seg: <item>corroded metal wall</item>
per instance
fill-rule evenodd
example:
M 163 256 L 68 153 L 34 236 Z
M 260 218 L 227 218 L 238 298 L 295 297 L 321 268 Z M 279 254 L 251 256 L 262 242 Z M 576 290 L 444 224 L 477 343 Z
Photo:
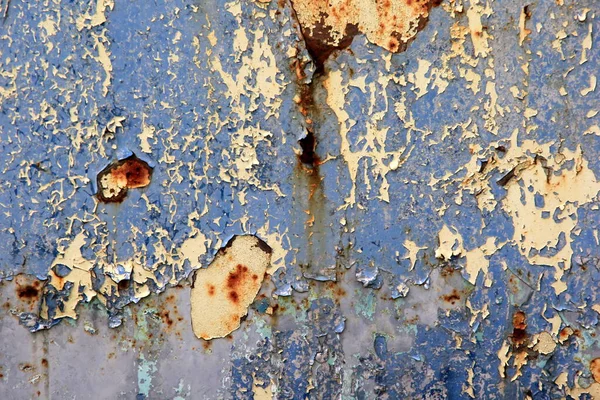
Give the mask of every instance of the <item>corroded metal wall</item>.
M 600 184 L 600 103 L 596 88 L 600 56 L 597 45 L 599 3 L 595 0 L 457 0 L 321 1 L 291 0 L 41 1 L 1 0 L 0 35 L 0 398 L 199 399 L 237 398 L 320 399 L 422 398 L 533 399 L 600 398 L 600 348 L 596 339 L 600 307 L 599 200 Z

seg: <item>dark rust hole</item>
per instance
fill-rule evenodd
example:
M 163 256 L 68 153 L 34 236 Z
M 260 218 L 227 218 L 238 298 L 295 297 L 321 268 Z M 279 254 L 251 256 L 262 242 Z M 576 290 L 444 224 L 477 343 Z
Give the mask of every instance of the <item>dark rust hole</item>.
M 97 182 L 98 190 L 97 197 L 101 202 L 109 203 L 122 202 L 126 196 L 129 189 L 140 188 L 150 185 L 153 169 L 144 161 L 139 158 L 135 154 L 127 158 L 112 163 L 99 173 L 97 177 Z

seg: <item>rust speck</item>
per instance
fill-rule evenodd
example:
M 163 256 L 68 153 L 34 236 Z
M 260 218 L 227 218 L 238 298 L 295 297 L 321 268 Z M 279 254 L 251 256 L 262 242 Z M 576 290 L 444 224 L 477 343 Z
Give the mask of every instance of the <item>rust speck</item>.
M 161 313 L 161 318 L 163 322 L 164 323 L 170 327 L 172 326 L 174 322 L 170 315 L 170 311 L 166 310 Z
M 123 201 L 127 194 L 128 189 L 141 188 L 149 185 L 152 174 L 152 169 L 145 161 L 141 160 L 134 155 L 111 164 L 98 174 L 97 179 L 98 191 L 97 196 L 99 200 L 106 203 Z
M 211 284 L 209 284 L 207 285 L 208 295 L 210 296 L 214 296 L 215 292 L 215 286 Z
M 455 289 L 453 289 L 452 293 L 445 295 L 441 296 L 442 299 L 447 302 L 453 304 L 451 305 L 455 305 L 457 301 L 459 301 L 461 298 L 460 293 Z
M 234 291 L 230 291 L 228 296 L 229 298 L 232 302 L 237 304 L 239 301 L 239 295 Z

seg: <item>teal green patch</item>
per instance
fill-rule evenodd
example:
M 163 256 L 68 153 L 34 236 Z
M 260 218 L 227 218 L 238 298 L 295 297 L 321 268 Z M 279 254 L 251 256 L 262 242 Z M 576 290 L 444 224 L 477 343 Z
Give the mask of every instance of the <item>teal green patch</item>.
M 150 361 L 146 360 L 143 354 L 140 354 L 140 358 L 138 360 L 139 364 L 138 365 L 137 379 L 138 383 L 138 393 L 145 395 L 147 397 L 149 396 L 153 375 L 157 370 L 156 365 L 156 361 Z
M 373 291 L 369 290 L 366 295 L 359 295 L 358 300 L 355 304 L 355 309 L 356 313 L 370 320 L 372 320 L 376 310 L 376 297 Z

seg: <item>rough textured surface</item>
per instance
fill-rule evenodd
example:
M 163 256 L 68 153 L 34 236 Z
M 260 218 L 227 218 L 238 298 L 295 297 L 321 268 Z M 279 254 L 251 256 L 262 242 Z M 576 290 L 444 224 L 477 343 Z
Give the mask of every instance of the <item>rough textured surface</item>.
M 276 394 L 276 398 L 417 398 L 554 399 L 599 397 L 597 328 L 600 311 L 599 197 L 600 147 L 598 20 L 597 1 L 446 0 L 420 14 L 403 47 L 393 49 L 371 35 L 367 24 L 344 13 L 341 24 L 325 29 L 347 35 L 323 54 L 304 36 L 299 1 L 206 0 L 29 2 L 4 1 L 0 46 L 0 278 L 3 311 L 0 321 L 0 398 L 81 398 L 93 391 L 100 398 L 249 398 Z M 226 338 L 203 342 L 192 333 L 189 282 L 194 271 L 207 267 L 232 236 L 254 234 L 273 249 L 267 276 L 240 328 Z M 150 169 L 148 184 L 134 185 L 119 202 L 100 202 L 104 174 L 134 156 Z M 116 188 L 129 186 L 129 179 L 117 179 Z

